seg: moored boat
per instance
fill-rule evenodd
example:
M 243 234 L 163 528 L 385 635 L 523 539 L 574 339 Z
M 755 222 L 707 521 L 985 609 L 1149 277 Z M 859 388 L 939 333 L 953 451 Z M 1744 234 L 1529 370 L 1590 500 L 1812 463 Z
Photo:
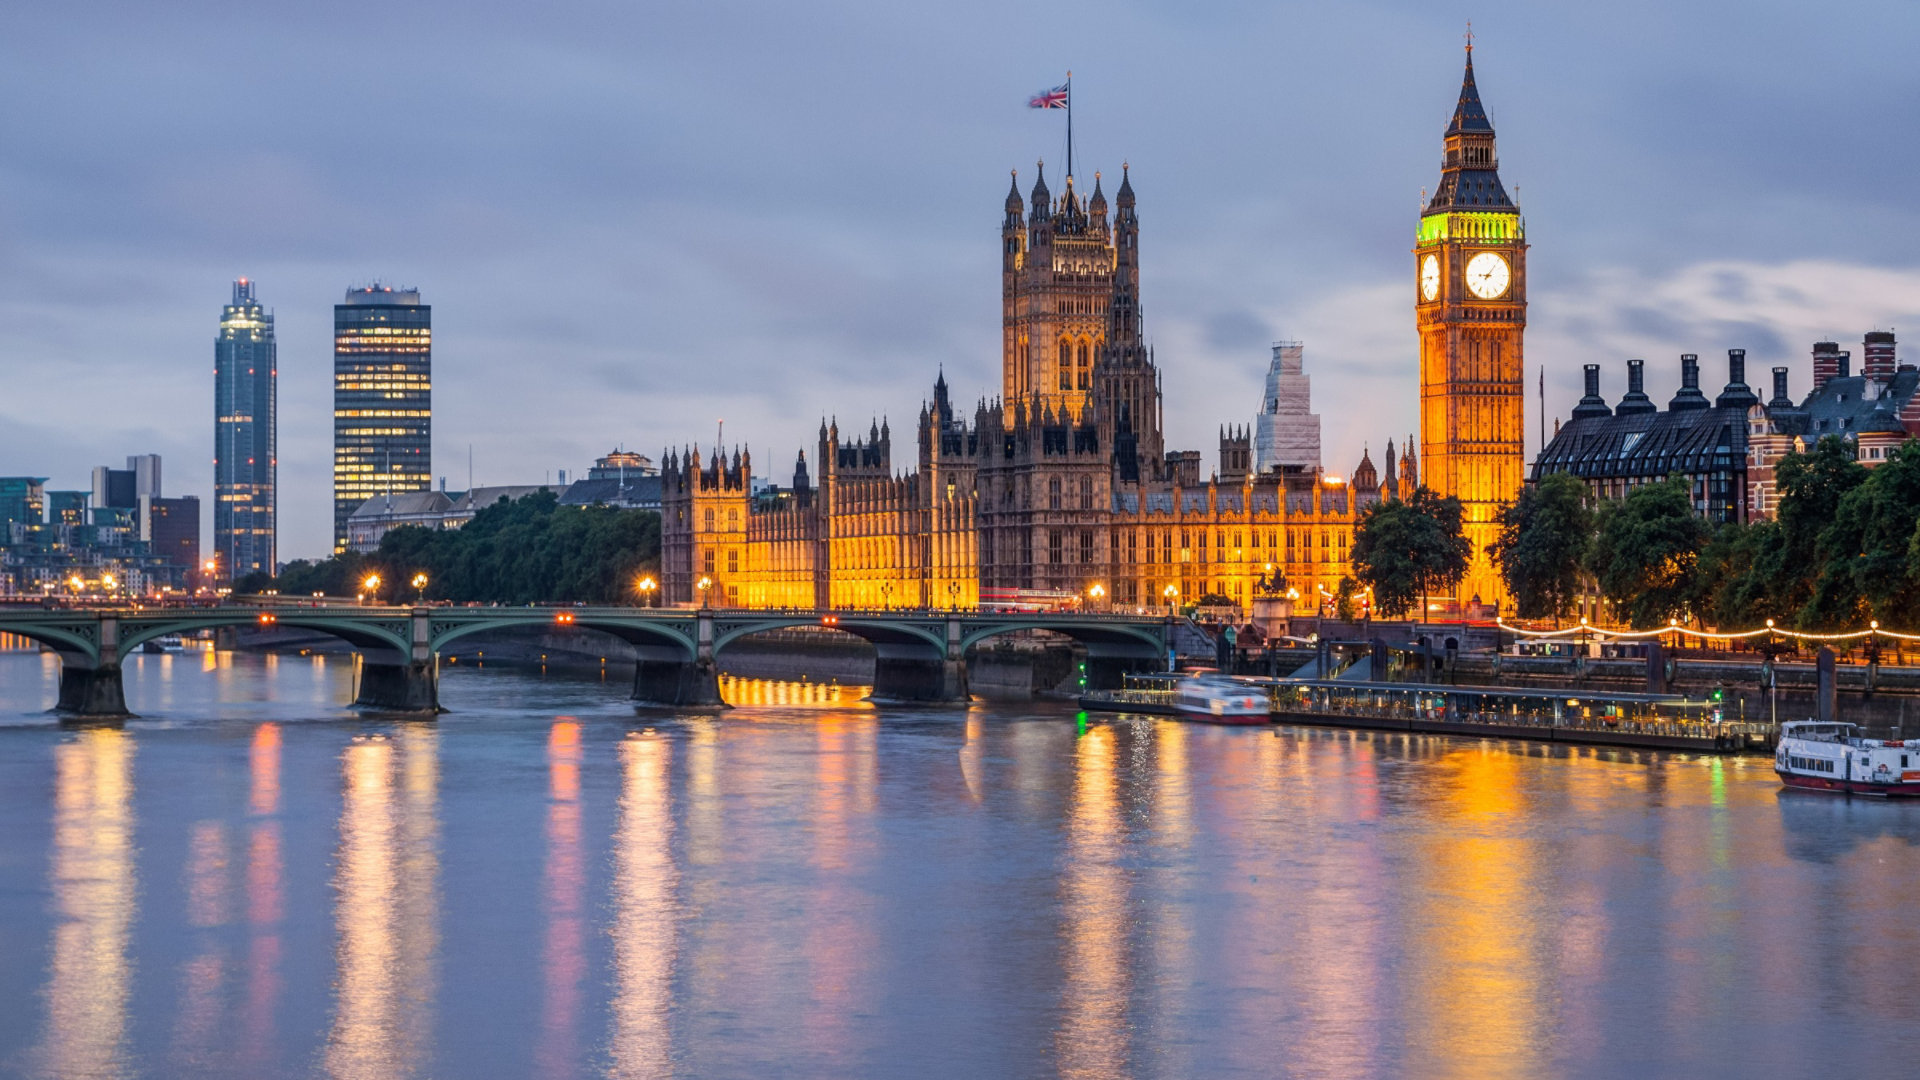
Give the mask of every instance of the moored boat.
M 1174 704 L 1181 715 L 1198 720 L 1228 724 L 1260 724 L 1270 721 L 1270 702 L 1262 689 L 1241 683 L 1227 676 L 1214 674 L 1202 674 L 1183 679 L 1174 687 Z
M 1799 720 L 1782 724 L 1775 753 L 1775 769 L 1785 786 L 1800 789 L 1886 797 L 1920 797 L 1920 740 L 1893 741 L 1860 738 L 1856 724 Z

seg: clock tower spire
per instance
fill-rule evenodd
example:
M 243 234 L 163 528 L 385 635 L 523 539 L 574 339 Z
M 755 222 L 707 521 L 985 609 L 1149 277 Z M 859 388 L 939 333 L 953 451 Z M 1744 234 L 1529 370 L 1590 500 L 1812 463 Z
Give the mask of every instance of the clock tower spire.
M 1484 549 L 1496 539 L 1500 506 L 1517 498 L 1524 477 L 1524 332 L 1526 316 L 1526 250 L 1523 218 L 1500 182 L 1494 133 L 1476 85 L 1470 39 L 1460 96 L 1445 136 L 1441 180 L 1420 218 L 1415 249 L 1415 309 L 1420 351 L 1420 440 L 1426 453 L 1424 478 L 1439 494 L 1459 497 L 1473 558 L 1459 598 L 1494 601 L 1505 591 Z

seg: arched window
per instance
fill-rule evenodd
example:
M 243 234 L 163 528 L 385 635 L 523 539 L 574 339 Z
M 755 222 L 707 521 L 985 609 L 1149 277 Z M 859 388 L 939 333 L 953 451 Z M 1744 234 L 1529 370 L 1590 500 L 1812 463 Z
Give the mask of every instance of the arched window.
M 1056 477 L 1049 480 L 1049 509 L 1058 510 L 1062 508 L 1062 488 L 1060 479 Z
M 1091 477 L 1082 476 L 1079 480 L 1080 510 L 1093 510 L 1093 485 Z
M 1062 339 L 1059 344 L 1058 379 L 1059 390 L 1068 390 L 1072 389 L 1072 346 L 1067 340 Z

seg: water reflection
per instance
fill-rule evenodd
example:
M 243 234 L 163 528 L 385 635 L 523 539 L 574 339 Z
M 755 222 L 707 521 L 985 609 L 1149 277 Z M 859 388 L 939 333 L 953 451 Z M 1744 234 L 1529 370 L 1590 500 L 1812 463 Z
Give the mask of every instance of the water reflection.
M 722 699 L 733 706 L 813 706 L 839 708 L 863 707 L 872 687 L 866 685 L 737 677 L 723 674 L 718 678 Z
M 1121 861 L 1125 839 L 1115 776 L 1115 732 L 1110 726 L 1092 726 L 1075 742 L 1074 773 L 1062 891 L 1064 970 L 1062 1019 L 1053 1036 L 1060 1075 L 1070 1077 L 1112 1077 L 1127 1075 L 1131 1048 L 1127 1023 L 1129 976 L 1126 955 L 1128 887 Z
M 246 871 L 247 920 L 249 928 L 244 1000 L 240 1018 L 244 1050 L 241 1059 L 256 1071 L 265 1066 L 275 1039 L 274 1015 L 281 988 L 281 923 L 284 907 L 283 860 L 280 815 L 281 729 L 277 723 L 265 722 L 255 728 L 249 751 L 250 822 Z
M 800 1028 L 812 1060 L 843 1068 L 856 1057 L 854 1043 L 869 992 L 875 947 L 871 893 L 858 885 L 872 857 L 877 767 L 875 745 L 879 724 L 869 715 L 842 713 L 823 717 L 814 728 L 812 804 L 806 812 L 813 840 L 810 860 L 814 884 L 806 900 L 807 915 L 802 946 L 808 982 L 806 1007 Z
M 672 983 L 677 941 L 677 870 L 670 850 L 674 833 L 669 780 L 673 745 L 664 738 L 635 734 L 620 745 L 622 785 L 618 831 L 616 838 L 612 938 L 614 987 L 609 1045 L 610 1074 L 617 1077 L 667 1077 L 673 1073 L 670 1020 L 673 1004 Z
M 1538 1075 L 1543 1019 L 1538 1010 L 1546 995 L 1533 938 L 1544 931 L 1545 913 L 1533 908 L 1537 856 L 1524 824 L 1525 804 L 1518 755 L 1494 744 L 1476 744 L 1448 751 L 1436 768 L 1438 829 L 1430 838 L 1414 889 L 1419 928 L 1409 946 L 1414 959 L 1417 990 L 1411 1032 L 1421 1073 L 1466 1077 Z
M 580 779 L 581 758 L 580 725 L 569 718 L 554 722 L 548 736 L 549 796 L 546 825 L 547 858 L 544 887 L 547 925 L 543 956 L 545 990 L 540 1040 L 535 1056 L 538 1075 L 559 1077 L 572 1074 L 577 1056 L 577 1017 L 584 967 L 584 873 L 581 830 Z
M 335 1013 L 324 1056 L 326 1072 L 336 1077 L 379 1078 L 410 1075 L 424 1070 L 431 1054 L 432 1010 L 436 989 L 438 855 L 437 848 L 437 730 L 429 724 L 405 726 L 394 735 L 357 736 L 342 755 L 345 783 L 336 874 L 336 958 Z
M 54 748 L 54 797 L 51 884 L 57 922 L 53 930 L 43 1040 L 37 1056 L 41 1074 L 57 1077 L 115 1077 L 132 1073 L 127 1043 L 127 1008 L 133 973 L 127 952 L 136 899 L 132 805 L 132 740 L 123 730 L 102 728 L 87 730 Z

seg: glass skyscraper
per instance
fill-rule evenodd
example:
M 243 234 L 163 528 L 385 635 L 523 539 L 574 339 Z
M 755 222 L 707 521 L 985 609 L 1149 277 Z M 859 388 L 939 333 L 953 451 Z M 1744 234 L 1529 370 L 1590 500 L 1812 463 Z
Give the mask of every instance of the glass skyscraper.
M 216 390 L 214 540 L 215 581 L 230 581 L 254 572 L 276 572 L 277 442 L 277 360 L 273 318 L 254 298 L 254 283 L 243 277 L 233 284 L 232 302 L 224 308 L 215 350 Z
M 431 349 L 430 306 L 422 304 L 417 290 L 403 290 L 377 285 L 347 291 L 345 303 L 335 306 L 334 415 L 334 551 L 345 551 L 348 542 L 347 521 L 354 510 L 374 495 L 430 490 L 431 486 Z

